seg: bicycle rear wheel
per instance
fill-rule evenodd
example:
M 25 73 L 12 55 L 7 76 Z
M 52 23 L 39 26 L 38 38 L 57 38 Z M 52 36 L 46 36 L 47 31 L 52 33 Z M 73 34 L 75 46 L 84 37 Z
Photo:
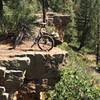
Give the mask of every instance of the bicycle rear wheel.
M 15 49 L 17 45 L 21 42 L 23 37 L 23 33 L 19 34 L 21 33 L 19 33 L 15 41 L 13 48 Z
M 52 37 L 48 35 L 44 35 L 39 38 L 37 43 L 39 48 L 44 51 L 50 51 L 54 46 L 54 41 Z

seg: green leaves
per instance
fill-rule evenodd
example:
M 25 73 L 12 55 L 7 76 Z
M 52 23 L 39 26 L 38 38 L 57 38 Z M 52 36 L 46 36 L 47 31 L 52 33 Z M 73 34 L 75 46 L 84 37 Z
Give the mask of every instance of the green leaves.
M 78 0 L 79 2 L 79 7 L 77 11 L 76 12 L 76 23 L 78 24 L 76 24 L 78 32 L 78 39 L 80 43 L 79 51 L 83 46 L 84 48 L 84 46 L 89 48 L 94 49 L 94 47 L 96 44 L 97 38 L 96 40 L 97 27 L 98 21 L 96 20 L 100 20 L 99 17 L 100 19 L 100 0 Z
M 86 74 L 82 68 L 80 69 L 76 68 L 78 67 L 72 66 L 74 67 L 70 66 L 66 66 L 67 68 L 62 71 L 61 74 L 61 79 L 59 83 L 57 83 L 53 92 L 51 92 L 51 100 L 81 100 L 83 98 L 88 98 L 90 100 L 96 100 L 98 99 L 100 95 L 99 93 L 100 91 L 96 90 L 92 84 L 91 81 L 91 79 L 87 73 Z
M 50 96 L 49 98 L 51 98 L 48 100 L 86 100 L 84 99 L 91 100 L 98 100 L 100 96 L 100 90 L 97 90 L 92 81 L 92 78 L 88 71 L 86 69 L 87 63 L 88 62 L 84 61 L 84 57 L 81 55 L 78 54 L 80 53 L 75 52 L 69 48 L 64 42 L 61 47 L 66 50 L 67 50 L 69 55 L 68 57 L 68 61 L 65 67 L 65 69 L 63 69 L 60 73 L 61 78 L 59 82 L 56 85 L 54 89 L 54 90 L 49 92 Z
M 5 0 L 3 3 L 3 17 L 1 22 L 0 20 L 0 29 L 1 33 L 9 32 L 8 31 L 9 29 L 11 33 L 12 32 L 16 33 L 17 24 L 20 22 L 29 23 L 27 24 L 32 24 L 32 21 L 33 23 L 35 16 L 34 18 L 34 14 L 37 10 L 38 9 L 37 4 L 37 0 L 7 0 L 7 1 Z

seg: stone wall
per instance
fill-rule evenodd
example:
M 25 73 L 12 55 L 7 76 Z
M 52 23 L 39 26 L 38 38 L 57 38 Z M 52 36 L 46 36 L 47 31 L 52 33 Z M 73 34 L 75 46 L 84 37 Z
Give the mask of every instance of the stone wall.
M 48 81 L 48 85 L 52 87 L 59 79 L 58 69 L 62 68 L 64 64 L 66 61 L 67 56 L 68 56 L 67 52 L 63 51 L 55 53 L 45 52 L 36 52 L 28 51 L 23 53 L 14 55 L 5 59 L 0 59 L 0 100 L 11 100 L 10 96 L 8 96 L 12 94 L 16 91 L 22 86 L 25 81 L 30 81 L 34 80 L 35 84 L 42 84 L 44 80 L 46 80 Z
M 6 59 L 0 60 L 0 100 L 8 100 L 9 94 L 10 94 L 14 93 L 18 88 L 19 90 L 19 87 L 23 84 L 25 76 L 26 70 L 28 68 L 28 64 L 30 63 L 27 63 L 31 60 L 27 57 L 16 57 L 12 58 L 8 58 L 5 60 Z

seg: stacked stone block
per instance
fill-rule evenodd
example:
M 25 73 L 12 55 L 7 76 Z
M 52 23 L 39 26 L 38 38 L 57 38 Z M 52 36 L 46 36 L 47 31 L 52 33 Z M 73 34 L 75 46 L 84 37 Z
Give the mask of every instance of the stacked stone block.
M 61 52 L 56 54 L 52 54 L 48 52 L 44 53 L 39 52 L 33 53 L 35 52 L 28 52 L 24 54 L 19 55 L 15 55 L 15 56 L 5 60 L 5 59 L 0 60 L 0 100 L 12 100 L 11 97 L 23 84 L 23 82 L 27 80 L 28 81 L 34 81 L 35 84 L 39 86 L 39 90 L 38 88 L 36 88 L 37 90 L 35 91 L 40 91 L 37 93 L 40 93 L 46 89 L 42 87 L 42 90 L 41 88 L 41 84 L 46 82 L 49 86 L 54 86 L 54 85 L 57 81 L 59 78 L 58 73 L 58 69 L 62 68 L 62 64 L 66 61 L 66 57 L 68 56 L 67 52 L 63 52 L 63 51 Z
M 0 61 L 0 66 L 1 64 L 0 69 L 0 100 L 10 100 L 10 95 L 12 94 L 17 90 L 18 90 L 23 83 L 24 81 L 26 70 L 28 66 L 29 59 L 26 57 L 18 58 L 20 57 L 15 57 L 15 58 L 8 60 L 4 60 Z

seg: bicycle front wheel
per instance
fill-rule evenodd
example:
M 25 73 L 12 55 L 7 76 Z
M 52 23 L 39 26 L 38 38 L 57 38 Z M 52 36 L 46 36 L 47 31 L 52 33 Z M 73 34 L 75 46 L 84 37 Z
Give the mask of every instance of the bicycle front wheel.
M 39 48 L 44 51 L 50 51 L 54 46 L 54 41 L 52 37 L 48 35 L 44 35 L 39 38 L 37 43 Z

